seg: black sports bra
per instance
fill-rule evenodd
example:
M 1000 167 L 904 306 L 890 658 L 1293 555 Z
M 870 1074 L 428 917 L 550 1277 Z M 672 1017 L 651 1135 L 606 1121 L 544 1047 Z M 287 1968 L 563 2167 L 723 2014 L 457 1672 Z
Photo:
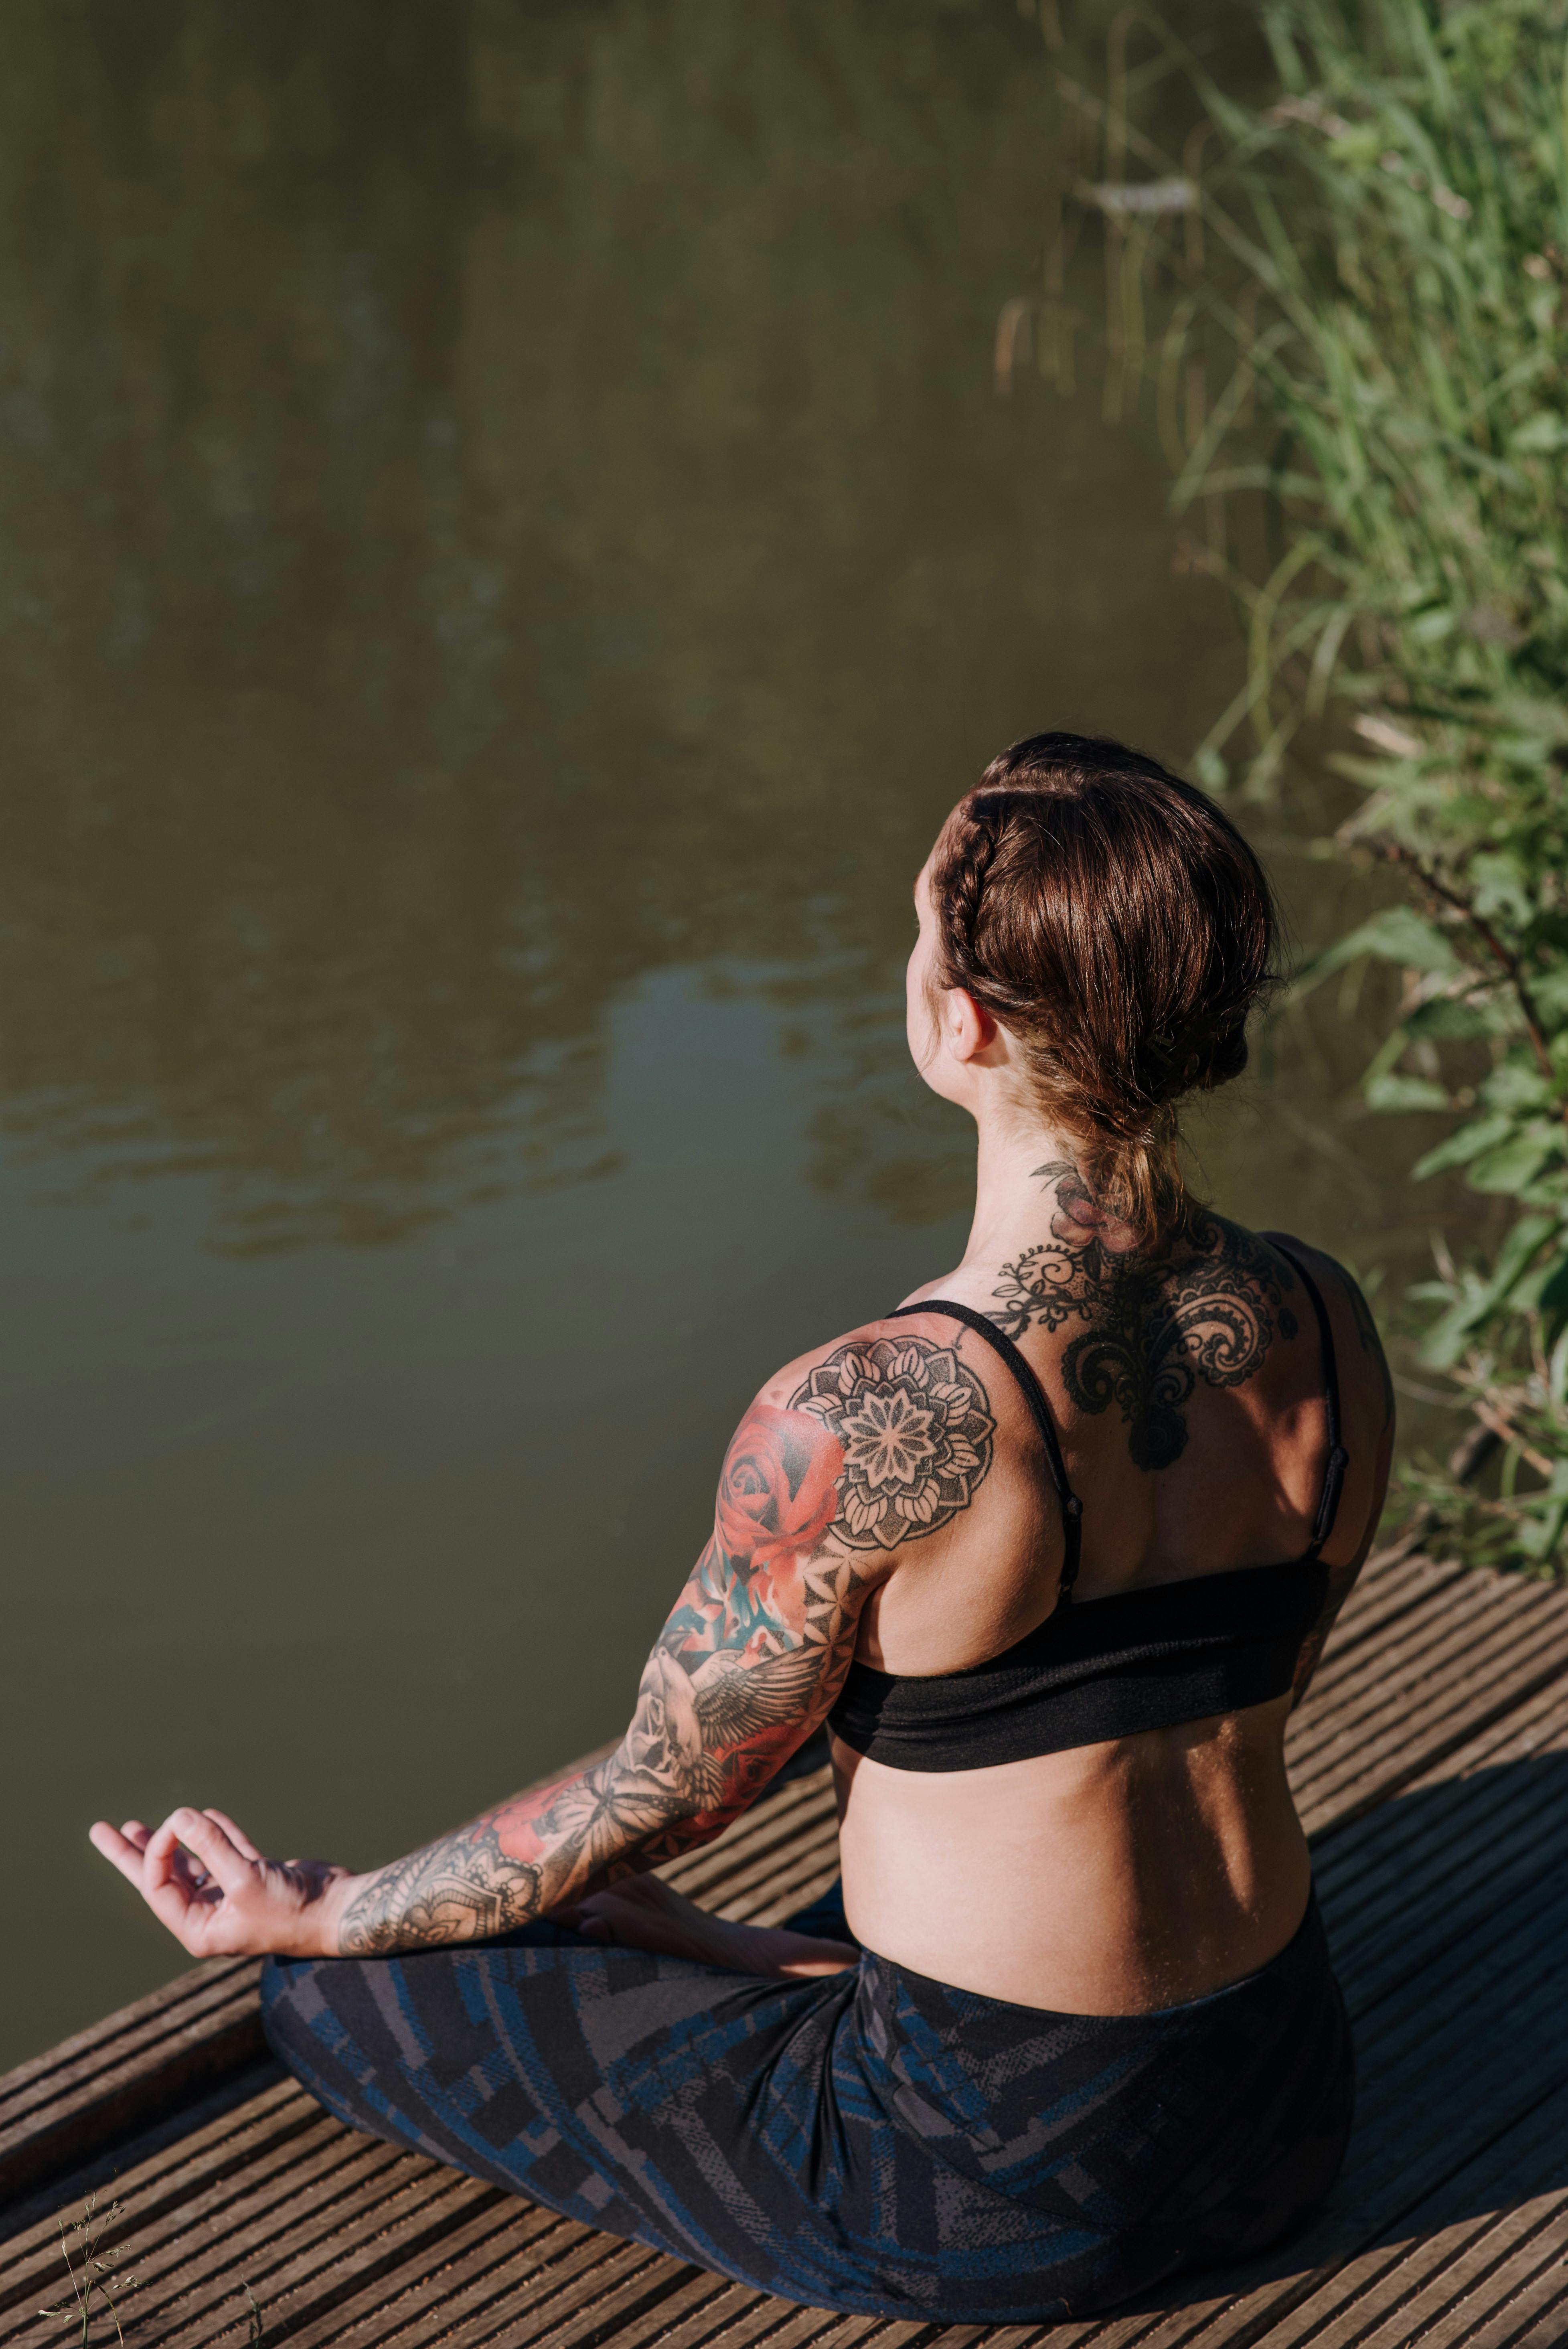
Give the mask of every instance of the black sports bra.
M 1072 1605 L 1080 1550 L 1082 1504 L 1068 1485 L 1054 1422 L 1038 1377 L 1016 1346 L 986 1317 L 956 1301 L 934 1299 L 899 1308 L 895 1315 L 936 1314 L 964 1321 L 1001 1356 L 1016 1376 L 1037 1427 L 1064 1516 L 1065 1549 L 1057 1601 L 1049 1617 L 1001 1653 L 972 1667 L 939 1675 L 901 1678 L 854 1661 L 828 1720 L 834 1734 L 857 1753 L 896 1768 L 932 1772 L 973 1768 L 1032 1757 L 1240 1710 L 1284 1694 L 1291 1684 L 1302 1645 L 1326 1601 L 1327 1572 L 1319 1554 L 1333 1527 L 1348 1457 L 1340 1442 L 1340 1403 L 1332 1330 L 1320 1291 L 1293 1252 L 1281 1248 L 1299 1275 L 1315 1308 L 1321 1340 L 1329 1445 L 1311 1542 L 1297 1560 L 1187 1578 Z

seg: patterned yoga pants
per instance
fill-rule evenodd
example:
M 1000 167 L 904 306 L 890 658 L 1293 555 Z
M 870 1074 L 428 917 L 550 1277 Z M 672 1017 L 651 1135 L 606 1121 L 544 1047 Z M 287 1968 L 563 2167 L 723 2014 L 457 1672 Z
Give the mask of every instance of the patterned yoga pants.
M 1083 2017 L 1018 2006 L 939 1983 L 864 1951 L 858 1969 L 815 1980 L 773 1980 L 598 1944 L 549 1924 L 482 1943 L 377 1960 L 269 1961 L 263 1979 L 265 2029 L 281 2060 L 341 2119 L 579 2220 L 798 2302 L 897 2318 L 993 2323 L 1047 2321 L 1099 2311 L 1176 2272 L 1251 2254 L 1287 2231 L 1322 2199 L 1338 2171 L 1349 2129 L 1354 2085 L 1348 2027 L 1315 1902 L 1291 1944 L 1258 1973 L 1196 2002 L 1141 2017 Z M 819 1905 L 810 1930 L 832 1930 Z

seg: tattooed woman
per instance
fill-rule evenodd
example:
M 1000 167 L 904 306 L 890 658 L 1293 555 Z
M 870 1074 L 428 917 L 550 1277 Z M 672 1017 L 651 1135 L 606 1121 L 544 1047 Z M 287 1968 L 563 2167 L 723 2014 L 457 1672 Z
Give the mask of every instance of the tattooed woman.
M 191 1953 L 260 1951 L 272 2045 L 335 2115 L 582 2220 L 799 2302 L 899 2318 L 1027 2322 L 1099 2310 L 1182 2270 L 1250 2254 L 1296 2223 L 1335 2178 L 1351 2119 L 1351 2052 L 1283 1762 L 1283 1733 L 1378 1520 L 1393 1417 L 1379 1340 L 1349 1276 L 1315 1247 L 1228 1222 L 1188 1195 L 1179 1167 L 1177 1103 L 1242 1070 L 1247 1015 L 1270 975 L 1274 911 L 1255 857 L 1215 806 L 1149 760 L 1109 742 L 1046 734 L 999 757 L 950 816 L 916 885 L 908 1039 L 925 1081 L 978 1128 L 977 1208 L 963 1262 L 886 1315 L 808 1353 L 763 1386 L 724 1463 L 713 1533 L 652 1654 L 628 1730 L 611 1757 L 373 1871 L 271 1862 L 219 1811 L 93 1833 Z M 648 1871 L 723 1830 L 825 1722 L 841 1793 L 843 1906 L 763 1931 L 709 1918 Z

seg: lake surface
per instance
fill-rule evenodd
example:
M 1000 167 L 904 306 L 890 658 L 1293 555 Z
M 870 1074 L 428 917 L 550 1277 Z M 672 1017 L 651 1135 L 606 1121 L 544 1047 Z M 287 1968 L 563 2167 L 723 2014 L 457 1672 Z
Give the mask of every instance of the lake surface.
M 379 1861 L 620 1729 L 644 1654 L 707 1528 L 714 1474 L 737 1414 L 774 1368 L 954 1262 L 965 1230 L 966 1134 L 903 1065 L 900 1003 L 911 882 L 943 813 L 995 749 L 1047 725 L 1114 733 L 1179 762 L 1233 689 L 1241 657 L 1223 596 L 1184 564 L 1152 430 L 1106 422 L 1092 350 L 1100 264 L 1083 246 L 1081 388 L 1066 398 L 1025 367 L 1007 399 L 991 376 L 998 309 L 1037 279 L 1054 138 L 1047 49 L 1016 5 L 374 1 L 241 10 L 23 0 L 9 14 L 0 159 L 0 1349 L 9 1626 L 0 1672 L 13 1853 L 0 2063 L 13 2062 L 180 1970 L 183 1958 L 85 1845 L 88 1820 L 222 1803 L 269 1848 Z M 1405 1196 L 1406 1136 L 1343 1107 L 1374 1036 L 1348 995 L 1275 1024 L 1245 1089 L 1205 1127 L 1202 1163 L 1217 1204 L 1396 1269 L 1418 1260 L 1432 1203 Z M 1327 934 L 1354 885 L 1266 812 L 1253 823 L 1304 937 Z

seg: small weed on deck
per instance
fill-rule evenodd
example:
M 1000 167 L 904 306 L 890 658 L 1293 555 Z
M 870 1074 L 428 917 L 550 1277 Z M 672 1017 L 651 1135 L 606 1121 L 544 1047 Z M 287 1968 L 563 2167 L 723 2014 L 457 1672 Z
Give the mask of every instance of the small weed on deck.
M 71 2297 L 62 2302 L 40 2310 L 39 2314 L 69 2323 L 82 2349 L 89 2349 L 95 2319 L 111 2322 L 122 2349 L 124 2338 L 117 2302 L 121 2296 L 135 2288 L 137 2280 L 131 2273 L 116 2274 L 121 2249 L 107 2245 L 104 2239 L 123 2215 L 118 2201 L 99 2214 L 96 2192 L 84 2200 L 81 2218 L 69 2220 L 62 2214 L 57 2222 Z

